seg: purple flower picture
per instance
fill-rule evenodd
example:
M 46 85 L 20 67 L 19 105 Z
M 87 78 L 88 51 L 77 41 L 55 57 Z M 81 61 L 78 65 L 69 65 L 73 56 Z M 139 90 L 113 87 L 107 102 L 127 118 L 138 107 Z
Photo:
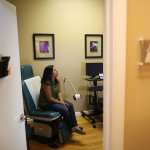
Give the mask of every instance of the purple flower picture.
M 97 52 L 98 50 L 98 41 L 90 41 L 90 52 Z
M 47 41 L 40 41 L 39 43 L 39 47 L 40 53 L 49 53 L 49 42 Z

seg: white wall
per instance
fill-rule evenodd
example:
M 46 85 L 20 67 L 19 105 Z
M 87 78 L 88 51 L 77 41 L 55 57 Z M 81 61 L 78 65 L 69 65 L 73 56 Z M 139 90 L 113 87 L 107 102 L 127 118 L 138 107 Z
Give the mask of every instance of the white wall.
M 71 79 L 75 86 L 81 92 L 82 100 L 78 104 L 72 101 L 77 111 L 84 109 L 88 101 L 85 99 L 86 91 L 86 81 L 84 81 L 83 75 L 85 75 L 84 70 L 85 70 L 84 65 L 86 61 L 98 62 L 103 61 L 100 59 L 86 60 L 84 53 L 84 34 L 96 34 L 103 33 L 104 29 L 104 0 L 14 0 L 17 8 L 19 33 L 20 48 L 21 56 L 21 63 L 29 63 L 33 65 L 34 70 L 35 74 L 42 74 L 44 67 L 49 64 L 54 64 L 60 72 L 62 77 L 64 75 Z M 33 51 L 32 34 L 35 33 L 55 33 L 55 48 L 56 56 L 55 60 L 39 61 L 33 59 Z M 67 87 L 66 91 L 68 99 L 72 100 L 72 96 L 74 93 L 70 87 Z
M 15 7 L 11 5 L 7 2 L 1 0 L 0 3 L 0 54 L 4 55 L 11 56 L 10 65 L 11 63 L 12 71 L 12 75 L 9 76 L 0 80 L 0 149 L 3 150 L 26 150 L 26 144 L 24 122 L 20 122 L 19 120 L 19 116 L 23 111 L 23 104 L 21 87 L 20 70 L 19 54 L 18 41 L 17 23 L 16 20 L 16 12 Z

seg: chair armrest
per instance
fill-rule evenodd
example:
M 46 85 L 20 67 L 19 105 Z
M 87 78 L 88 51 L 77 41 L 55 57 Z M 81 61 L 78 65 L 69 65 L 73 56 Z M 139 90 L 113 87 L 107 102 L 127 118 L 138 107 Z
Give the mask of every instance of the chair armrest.
M 51 122 L 56 120 L 60 118 L 62 116 L 60 115 L 54 118 L 48 118 L 36 116 L 27 116 L 30 118 L 34 120 L 35 121 L 44 122 L 48 123 L 46 122 Z
M 31 113 L 28 117 L 34 120 L 35 121 L 50 122 L 54 121 L 55 120 L 56 120 L 61 117 L 61 114 L 59 112 L 45 111 L 41 111 L 37 110 L 37 111 Z

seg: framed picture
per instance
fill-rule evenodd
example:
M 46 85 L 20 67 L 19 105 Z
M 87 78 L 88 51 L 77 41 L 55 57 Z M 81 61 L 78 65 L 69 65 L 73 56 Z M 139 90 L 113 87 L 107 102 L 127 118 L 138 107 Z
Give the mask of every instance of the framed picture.
M 33 43 L 34 55 L 34 59 L 55 59 L 55 41 L 54 34 L 33 34 Z
M 85 58 L 103 58 L 103 35 L 101 34 L 85 34 Z

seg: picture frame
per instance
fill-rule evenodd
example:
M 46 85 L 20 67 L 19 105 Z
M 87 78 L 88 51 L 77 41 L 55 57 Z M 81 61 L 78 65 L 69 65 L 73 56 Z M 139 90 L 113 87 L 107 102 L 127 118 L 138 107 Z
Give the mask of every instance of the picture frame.
M 55 35 L 53 34 L 33 33 L 33 42 L 34 58 L 36 60 L 38 60 L 43 59 L 41 60 L 48 59 L 55 59 Z
M 103 58 L 103 34 L 85 34 L 85 58 Z

